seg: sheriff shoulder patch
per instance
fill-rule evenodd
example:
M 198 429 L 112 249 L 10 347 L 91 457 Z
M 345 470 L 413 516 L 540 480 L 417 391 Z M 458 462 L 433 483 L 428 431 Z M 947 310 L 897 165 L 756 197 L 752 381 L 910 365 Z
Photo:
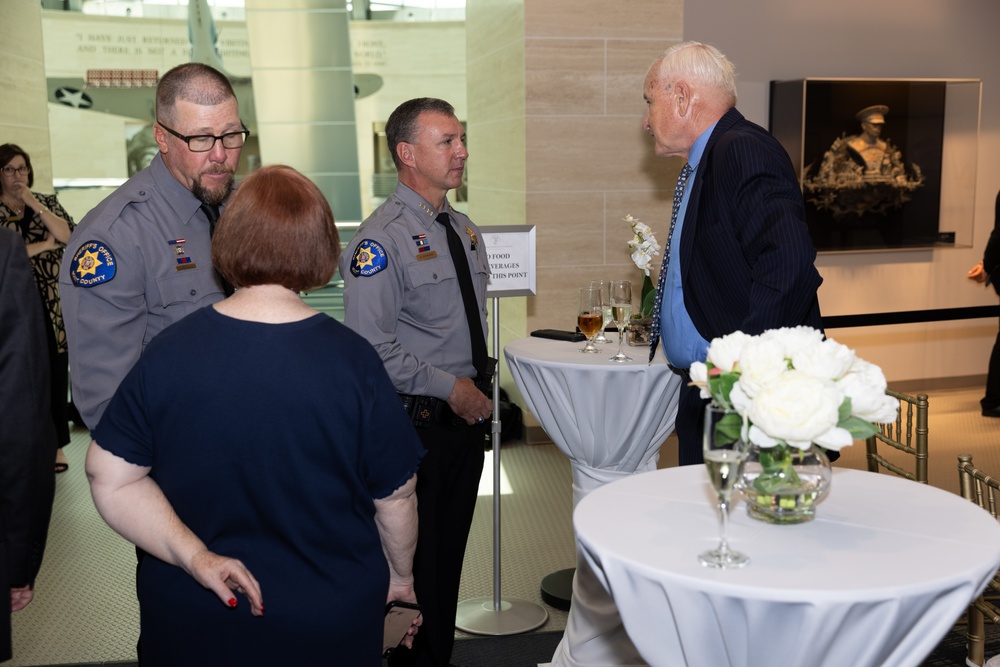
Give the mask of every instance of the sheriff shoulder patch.
M 355 277 L 368 277 L 376 274 L 387 267 L 387 256 L 382 246 L 375 241 L 368 239 L 363 239 L 357 248 L 352 259 L 350 270 Z
M 72 259 L 70 269 L 70 275 L 72 282 L 75 286 L 89 288 L 110 281 L 115 277 L 117 269 L 117 262 L 111 249 L 107 244 L 97 241 L 86 241 L 78 250 Z

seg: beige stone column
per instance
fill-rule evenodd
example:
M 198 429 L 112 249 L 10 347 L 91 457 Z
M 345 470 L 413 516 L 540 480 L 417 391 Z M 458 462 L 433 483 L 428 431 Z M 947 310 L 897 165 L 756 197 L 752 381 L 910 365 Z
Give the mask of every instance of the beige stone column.
M 3 4 L 3 18 L 0 22 L 0 59 L 4 64 L 0 69 L 0 128 L 0 143 L 16 143 L 30 155 L 34 172 L 34 190 L 49 193 L 53 191 L 46 81 L 40 5 L 36 2 L 10 1 Z
M 651 226 L 662 244 L 667 232 L 672 194 L 681 162 L 654 157 L 650 138 L 640 128 L 644 110 L 642 84 L 649 66 L 663 50 L 682 40 L 684 0 L 468 0 L 466 10 L 470 215 L 479 225 L 530 224 L 537 226 L 537 296 L 502 300 L 502 343 L 541 328 L 575 329 L 578 289 L 593 279 L 629 279 L 639 286 L 642 275 L 631 262 L 626 245 L 632 230 L 621 218 L 630 213 Z
M 360 186 L 354 111 L 354 92 L 348 24 L 349 17 L 345 0 L 246 0 L 246 19 L 253 76 L 254 99 L 262 160 L 265 164 L 283 163 L 294 167 L 312 179 L 325 194 L 338 221 L 357 221 L 361 219 Z

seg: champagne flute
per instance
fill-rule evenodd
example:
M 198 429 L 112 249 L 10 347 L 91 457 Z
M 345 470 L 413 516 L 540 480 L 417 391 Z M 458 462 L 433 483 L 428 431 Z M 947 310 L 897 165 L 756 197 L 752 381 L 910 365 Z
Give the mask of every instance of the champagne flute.
M 726 536 L 732 494 L 736 482 L 740 476 L 748 453 L 746 444 L 741 438 L 742 419 L 736 411 L 710 403 L 705 410 L 703 449 L 705 464 L 710 481 L 717 494 L 720 529 L 720 542 L 717 548 L 699 554 L 698 558 L 703 566 L 722 569 L 743 567 L 751 561 L 747 555 L 730 549 Z
M 618 353 L 609 359 L 619 363 L 629 362 L 633 359 L 622 352 L 622 345 L 624 337 L 624 330 L 630 320 L 632 311 L 631 294 L 631 281 L 612 281 L 610 286 L 612 313 L 613 319 L 618 330 L 619 338 Z
M 597 287 L 601 289 L 602 294 L 603 320 L 601 330 L 593 341 L 598 344 L 603 344 L 611 341 L 605 334 L 606 328 L 612 321 L 612 317 L 610 295 L 610 281 L 598 280 L 593 280 L 590 287 Z
M 603 321 L 603 307 L 601 289 L 594 287 L 580 287 L 579 292 L 578 327 L 587 338 L 587 345 L 579 351 L 586 353 L 599 353 L 600 349 L 594 345 L 594 339 L 601 328 Z

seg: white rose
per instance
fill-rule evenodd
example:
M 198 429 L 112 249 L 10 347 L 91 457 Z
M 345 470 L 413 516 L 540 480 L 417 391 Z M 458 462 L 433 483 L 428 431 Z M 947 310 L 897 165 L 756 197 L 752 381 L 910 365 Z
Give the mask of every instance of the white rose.
M 731 372 L 739 359 L 744 346 L 752 337 L 740 331 L 736 331 L 720 338 L 716 338 L 712 340 L 708 350 L 707 358 L 715 367 L 720 369 L 724 372 Z
M 791 328 L 787 327 L 765 331 L 761 336 L 762 338 L 778 340 L 784 347 L 786 357 L 790 358 L 801 349 L 811 347 L 823 342 L 823 334 L 819 331 L 810 327 L 799 326 Z
M 831 339 L 827 339 L 811 346 L 803 346 L 791 354 L 792 365 L 795 369 L 821 379 L 837 380 L 846 374 L 857 357 L 853 350 Z
M 739 358 L 740 383 L 744 392 L 751 397 L 755 396 L 761 391 L 763 387 L 788 370 L 788 366 L 783 347 L 777 340 L 754 337 L 747 341 Z
M 814 442 L 837 426 L 839 407 L 843 399 L 843 394 L 833 382 L 819 379 L 791 369 L 782 374 L 762 389 L 753 399 L 749 412 L 749 418 L 752 423 L 771 438 L 783 440 L 791 445 L 806 449 Z
M 835 384 L 852 400 L 852 415 L 876 423 L 888 423 L 895 420 L 898 408 L 898 400 L 885 393 L 887 384 L 881 369 L 877 366 L 861 359 L 856 359 L 847 374 Z
M 700 397 L 703 399 L 711 399 L 712 397 L 708 387 L 708 376 L 706 363 L 701 362 L 692 362 L 689 372 L 692 383 L 700 387 Z

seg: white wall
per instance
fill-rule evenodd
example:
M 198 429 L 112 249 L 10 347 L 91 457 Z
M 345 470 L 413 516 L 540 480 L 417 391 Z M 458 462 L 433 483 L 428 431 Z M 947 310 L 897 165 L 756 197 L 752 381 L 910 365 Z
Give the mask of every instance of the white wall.
M 770 0 L 732 3 L 728 0 L 694 0 L 685 3 L 684 38 L 716 44 L 736 65 L 739 77 L 740 110 L 750 119 L 767 127 L 769 81 L 810 77 L 875 78 L 979 78 L 984 82 L 975 199 L 974 247 L 820 256 L 816 264 L 825 279 L 819 296 L 824 316 L 989 305 L 997 305 L 996 293 L 968 282 L 964 273 L 979 260 L 993 223 L 994 202 L 1000 184 L 1000 79 L 1000 41 L 995 34 L 1000 22 L 1000 5 L 993 0 L 968 0 L 958 4 L 927 0 L 844 0 L 834 3 Z M 983 375 L 998 325 L 995 319 L 833 330 L 828 334 L 857 349 L 859 355 L 882 366 L 890 380 Z

